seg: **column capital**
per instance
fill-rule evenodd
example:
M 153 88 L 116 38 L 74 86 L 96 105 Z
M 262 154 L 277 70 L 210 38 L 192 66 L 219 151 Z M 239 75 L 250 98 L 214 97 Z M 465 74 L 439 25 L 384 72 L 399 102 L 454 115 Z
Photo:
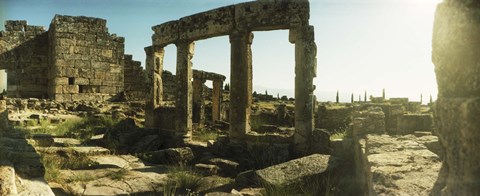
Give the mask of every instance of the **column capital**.
M 301 26 L 295 26 L 290 29 L 289 34 L 289 41 L 294 44 L 297 41 L 309 41 L 313 42 L 314 40 L 314 26 L 310 25 L 305 25 Z
M 234 31 L 229 35 L 230 43 L 232 43 L 232 41 L 244 41 L 248 43 L 248 44 L 252 44 L 254 36 L 252 32 L 250 31 Z

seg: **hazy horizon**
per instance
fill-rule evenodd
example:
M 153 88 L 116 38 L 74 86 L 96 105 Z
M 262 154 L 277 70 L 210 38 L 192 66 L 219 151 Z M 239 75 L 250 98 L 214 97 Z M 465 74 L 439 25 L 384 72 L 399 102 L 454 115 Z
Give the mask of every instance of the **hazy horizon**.
M 317 56 L 317 77 L 314 81 L 316 88 L 315 93 L 319 101 L 334 101 L 338 89 L 341 101 L 349 102 L 351 93 L 363 96 L 365 91 L 374 96 L 381 96 L 382 89 L 386 89 L 388 97 L 407 97 L 414 101 L 419 101 L 422 93 L 424 102 L 428 101 L 430 94 L 436 99 L 437 91 L 433 64 L 431 62 L 431 45 L 434 11 L 438 0 L 311 0 L 310 23 L 315 26 L 315 38 L 318 49 Z M 151 45 L 152 26 L 199 12 L 244 1 L 240 0 L 206 0 L 202 1 L 186 0 L 177 1 L 173 0 L 156 1 L 150 0 L 129 1 L 125 0 L 110 0 L 96 1 L 92 0 L 76 1 L 48 0 L 42 1 L 28 0 L 22 1 L 0 0 L 0 20 L 27 20 L 29 25 L 41 25 L 47 28 L 55 14 L 72 15 L 82 15 L 106 19 L 109 32 L 125 37 L 125 54 L 133 54 L 133 59 L 141 61 L 144 67 L 145 55 L 142 48 Z M 284 94 L 292 98 L 294 85 L 294 45 L 288 42 L 288 30 L 280 31 L 255 32 L 252 46 L 253 54 L 253 83 L 255 91 L 260 92 L 268 90 L 269 94 Z M 229 83 L 230 45 L 227 36 L 197 41 L 193 60 L 194 68 L 226 75 Z M 166 48 L 165 69 L 175 73 L 175 46 L 171 45 Z M 0 30 L 4 30 L 2 24 Z

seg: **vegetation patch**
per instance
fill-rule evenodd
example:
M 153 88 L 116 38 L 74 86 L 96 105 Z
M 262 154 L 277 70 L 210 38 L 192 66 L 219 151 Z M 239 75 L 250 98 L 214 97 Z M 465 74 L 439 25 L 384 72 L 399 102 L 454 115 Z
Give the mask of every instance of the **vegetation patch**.
M 192 196 L 197 195 L 200 188 L 204 183 L 202 178 L 203 176 L 198 172 L 189 167 L 183 166 L 169 166 L 168 178 L 167 182 L 164 188 L 164 196 L 185 195 Z

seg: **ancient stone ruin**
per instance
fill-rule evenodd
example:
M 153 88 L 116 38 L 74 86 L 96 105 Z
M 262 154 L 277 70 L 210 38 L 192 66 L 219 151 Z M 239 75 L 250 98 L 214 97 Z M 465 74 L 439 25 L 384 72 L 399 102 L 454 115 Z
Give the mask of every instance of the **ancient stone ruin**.
M 138 97 L 144 96 L 135 85 L 142 84 L 141 80 L 145 78 L 139 64 L 132 61 L 131 56 L 124 57 L 124 38 L 109 33 L 104 19 L 85 17 L 78 17 L 55 15 L 47 32 L 44 27 L 27 25 L 27 21 L 5 21 L 5 32 L 0 32 L 0 69 L 5 69 L 7 73 L 7 96 L 12 97 L 27 98 L 31 97 L 40 98 L 48 98 L 63 102 L 84 100 L 105 101 L 126 90 Z
M 53 195 L 58 193 L 76 195 L 109 195 L 150 194 L 185 195 L 192 193 L 203 195 L 264 195 L 273 188 L 282 186 L 299 188 L 286 195 L 296 195 L 310 191 L 308 195 L 388 195 L 478 195 L 480 191 L 478 130 L 480 84 L 478 63 L 480 59 L 479 51 L 480 3 L 461 0 L 446 0 L 437 7 L 433 39 L 433 57 L 440 95 L 436 102 L 426 105 L 403 98 L 373 97 L 369 100 L 347 103 L 320 103 L 315 101 L 313 79 L 316 75 L 316 49 L 313 26 L 309 25 L 309 2 L 305 0 L 259 0 L 214 9 L 153 26 L 152 46 L 146 47 L 146 70 L 130 55 L 124 54 L 124 39 L 108 32 L 105 19 L 56 15 L 47 31 L 42 27 L 28 25 L 26 21 L 5 21 L 6 30 L 0 33 L 0 69 L 7 71 L 7 95 L 0 95 L 0 195 Z M 289 41 L 295 45 L 295 99 L 252 94 L 252 53 L 253 31 L 289 30 Z M 228 35 L 231 47 L 229 92 L 223 92 L 224 75 L 193 69 L 194 41 Z M 196 171 L 180 171 L 211 183 L 202 188 L 182 189 L 168 184 L 175 179 L 174 170 L 181 170 L 186 164 Z M 163 69 L 164 48 L 172 43 L 177 46 L 176 76 Z M 213 130 L 216 139 L 193 140 L 202 128 Z M 206 88 L 206 80 L 212 81 L 213 89 Z M 52 170 L 52 163 L 57 161 L 63 163 Z M 65 132 L 64 127 L 75 127 Z M 126 102 L 109 102 L 118 99 Z
M 313 109 L 314 111 L 313 79 L 316 75 L 316 46 L 314 42 L 314 27 L 309 25 L 309 2 L 303 1 L 259 1 L 243 3 L 219 8 L 185 17 L 158 25 L 153 27 L 152 46 L 146 48 L 147 62 L 147 67 L 151 88 L 149 99 L 146 126 L 153 126 L 155 119 L 157 109 L 161 107 L 162 95 L 162 85 L 161 74 L 163 70 L 163 64 L 164 48 L 170 44 L 175 44 L 177 48 L 177 76 L 178 86 L 176 98 L 175 121 L 175 130 L 177 135 L 188 141 L 192 127 L 193 95 L 192 90 L 192 60 L 194 53 L 194 41 L 220 36 L 229 36 L 231 45 L 230 104 L 230 132 L 229 136 L 231 140 L 243 140 L 250 131 L 250 110 L 252 102 L 252 57 L 251 46 L 253 39 L 253 31 L 261 31 L 286 29 L 290 31 L 289 41 L 295 45 L 295 145 L 296 152 L 306 151 L 308 140 L 314 127 Z

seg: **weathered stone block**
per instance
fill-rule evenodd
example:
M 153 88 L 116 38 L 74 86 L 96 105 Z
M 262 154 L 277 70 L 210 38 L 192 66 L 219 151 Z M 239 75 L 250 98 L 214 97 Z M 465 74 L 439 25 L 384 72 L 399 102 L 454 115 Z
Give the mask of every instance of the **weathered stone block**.
M 295 184 L 304 182 L 305 183 L 313 177 L 320 177 L 326 172 L 329 165 L 330 155 L 313 154 L 313 155 L 308 156 L 293 160 L 283 163 L 266 168 L 255 172 L 255 176 L 260 183 L 272 186 L 291 186 Z
M 163 24 L 152 27 L 152 29 L 155 33 L 152 37 L 153 45 L 158 45 L 162 46 L 170 44 L 178 40 L 179 38 L 179 21 L 168 21 L 170 22 L 163 23 Z
M 168 164 L 179 165 L 185 164 L 189 162 L 194 159 L 194 155 L 192 151 L 189 147 L 184 147 L 182 148 L 171 148 L 163 150 L 145 153 L 140 154 L 139 156 L 143 159 L 149 162 L 154 163 Z
M 89 79 L 87 78 L 76 77 L 78 78 L 74 78 L 74 84 L 77 85 L 88 85 L 89 83 Z
M 180 39 L 189 40 L 195 40 L 207 38 L 216 36 L 229 34 L 234 28 L 234 14 L 235 10 L 233 6 L 220 7 L 222 8 L 215 9 L 185 17 L 179 20 L 179 27 Z
M 308 25 L 309 13 L 309 5 L 308 1 L 302 0 L 292 1 L 294 0 L 288 0 L 286 1 L 259 1 L 243 3 L 235 5 L 235 21 L 237 29 L 254 30 L 264 30 L 287 29 L 294 25 Z
M 77 85 L 64 85 L 63 88 L 63 93 L 71 93 L 69 94 L 79 93 L 79 86 Z
M 100 89 L 100 93 L 110 94 L 114 94 L 117 93 L 116 90 L 116 88 L 115 87 L 105 86 L 101 86 Z
M 67 77 L 55 77 L 53 80 L 53 84 L 56 85 L 68 85 L 69 81 L 69 78 Z

